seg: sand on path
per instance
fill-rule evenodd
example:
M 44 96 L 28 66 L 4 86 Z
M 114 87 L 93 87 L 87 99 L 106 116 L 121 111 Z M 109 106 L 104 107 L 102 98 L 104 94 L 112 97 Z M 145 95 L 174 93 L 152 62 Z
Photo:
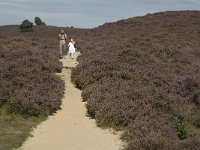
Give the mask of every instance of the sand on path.
M 32 133 L 33 137 L 28 138 L 28 139 L 22 146 L 19 150 L 120 150 L 122 147 L 122 143 L 119 137 L 119 134 L 114 134 L 110 130 L 106 129 L 102 129 L 97 127 L 94 119 L 91 119 L 86 116 L 86 111 L 85 104 L 82 100 L 81 95 L 81 91 L 76 88 L 71 82 L 71 69 L 77 65 L 76 59 L 73 60 L 68 57 L 62 60 L 63 64 L 63 69 L 61 75 L 65 83 L 66 87 L 64 96 L 61 108 L 55 115 L 51 116 L 45 121 L 39 125 L 34 129 Z M 77 52 L 76 57 L 80 54 Z

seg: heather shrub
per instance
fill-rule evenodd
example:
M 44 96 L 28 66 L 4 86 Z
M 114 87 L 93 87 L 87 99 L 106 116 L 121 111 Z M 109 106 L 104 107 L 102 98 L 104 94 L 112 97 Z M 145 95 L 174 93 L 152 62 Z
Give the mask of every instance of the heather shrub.
M 33 29 L 33 23 L 28 20 L 25 20 L 21 23 L 20 28 L 22 32 L 29 32 L 33 31 L 32 27 Z
M 13 27 L 9 27 L 9 30 L 2 30 L 0 33 L 4 35 L 4 31 L 7 31 L 7 36 L 12 38 L 7 39 L 6 37 L 0 38 L 0 42 L 2 47 L 0 50 L 0 61 L 3 65 L 0 69 L 0 81 L 1 85 L 0 90 L 0 104 L 5 105 L 9 112 L 13 112 L 22 114 L 24 116 L 48 115 L 53 113 L 60 108 L 61 102 L 63 96 L 64 86 L 64 82 L 55 74 L 62 71 L 62 65 L 59 61 L 59 54 L 56 43 L 54 44 L 48 44 L 50 43 L 54 43 L 54 37 L 44 40 L 43 36 L 49 32 L 46 28 L 42 28 L 43 34 L 37 34 L 42 31 L 37 29 L 36 27 L 36 31 L 29 34 L 28 35 L 23 33 L 17 32 L 17 28 Z M 10 35 L 15 34 L 12 36 Z
M 15 61 L 15 65 L 11 62 L 7 69 L 7 72 L 5 71 L 7 79 L 9 80 L 12 91 L 9 96 L 7 100 L 7 105 L 9 105 L 10 111 L 20 112 L 25 115 L 52 114 L 55 110 L 59 108 L 63 94 L 64 86 L 63 81 L 60 80 L 58 76 L 52 75 L 54 72 L 60 70 L 61 67 L 58 68 L 58 66 L 50 63 L 51 60 L 47 60 L 50 62 L 44 62 L 44 59 L 36 56 L 23 56 L 23 52 L 21 50 L 22 58 L 18 56 L 16 60 L 12 56 L 14 62 Z M 21 64 L 25 64 L 22 67 Z M 9 59 L 9 55 L 7 58 Z
M 133 141 L 128 145 L 126 149 L 129 150 L 139 149 L 142 150 L 173 150 L 179 149 L 176 142 L 177 142 L 176 139 L 173 139 L 173 141 L 169 138 L 163 137 L 160 133 L 152 132 L 146 135 L 139 137 Z
M 8 99 L 9 110 L 12 112 L 19 112 L 24 115 L 36 115 L 43 114 L 47 115 L 51 114 L 57 110 L 60 107 L 63 94 L 63 82 L 59 77 L 51 75 L 45 74 L 40 74 L 40 76 L 33 77 L 33 79 L 26 81 L 29 83 L 27 84 L 23 84 L 20 89 L 16 89 L 12 96 Z M 22 80 L 18 79 L 20 83 L 20 81 Z
M 6 102 L 6 97 L 8 93 L 7 85 L 6 81 L 2 78 L 0 76 L 0 106 Z
M 137 17 L 119 21 L 114 23 L 108 23 L 87 32 L 79 43 L 81 49 L 82 55 L 78 58 L 79 64 L 73 71 L 72 78 L 78 88 L 82 89 L 83 101 L 87 102 L 87 110 L 89 115 L 93 118 L 95 118 L 98 125 L 124 129 L 123 139 L 128 142 L 126 149 L 184 149 L 186 150 L 191 149 L 198 150 L 199 140 L 199 133 L 193 131 L 199 131 L 199 118 L 200 114 L 199 107 L 199 93 L 200 87 L 199 68 L 199 57 L 198 53 L 200 44 L 198 41 L 200 32 L 198 27 L 200 16 L 199 11 L 184 11 L 182 12 L 172 12 L 158 13 L 141 17 Z

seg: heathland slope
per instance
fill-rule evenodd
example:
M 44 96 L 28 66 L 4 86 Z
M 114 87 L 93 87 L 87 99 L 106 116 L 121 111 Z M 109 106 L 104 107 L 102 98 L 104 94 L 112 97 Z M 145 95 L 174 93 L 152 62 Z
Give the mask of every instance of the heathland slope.
M 107 23 L 100 27 L 89 30 L 84 35 L 83 40 L 79 44 L 82 54 L 79 58 L 80 63 L 74 71 L 72 78 L 78 87 L 83 90 L 82 96 L 87 103 L 88 112 L 97 122 L 99 126 L 110 126 L 125 129 L 125 133 L 123 137 L 129 144 L 127 149 L 157 149 L 161 150 L 178 149 L 195 150 L 199 149 L 200 141 L 200 75 L 200 11 L 181 11 L 179 12 L 168 12 L 152 14 L 141 17 L 137 17 L 119 21 L 114 23 Z
M 56 76 L 55 73 L 60 72 L 62 68 L 62 64 L 59 60 L 58 42 L 59 40 L 58 35 L 61 29 L 57 27 L 49 27 L 43 26 L 39 27 L 35 26 L 34 28 L 34 32 L 30 32 L 26 33 L 20 32 L 19 26 L 2 26 L 0 29 L 0 63 L 3 65 L 0 69 L 0 81 L 1 85 L 0 90 L 0 105 L 6 105 L 8 109 L 12 112 L 18 112 L 24 115 L 38 115 L 43 114 L 47 115 L 51 114 L 57 110 L 61 104 L 64 89 L 64 85 L 63 81 Z M 82 30 L 75 30 L 68 28 L 66 30 L 69 36 L 73 33 L 73 35 L 76 35 L 76 32 L 80 34 Z
M 77 47 L 81 52 L 79 59 L 79 64 L 73 72 L 72 78 L 78 88 L 83 90 L 82 96 L 87 103 L 88 114 L 95 119 L 100 126 L 111 126 L 118 129 L 124 129 L 125 131 L 123 138 L 129 143 L 127 149 L 157 149 L 162 150 L 175 149 L 198 150 L 200 143 L 200 78 L 199 74 L 200 70 L 200 11 L 181 11 L 179 12 L 168 12 L 152 14 L 141 17 L 137 17 L 119 21 L 114 23 L 107 23 L 102 26 L 92 29 L 74 29 L 66 28 L 67 34 L 73 37 L 77 43 Z M 60 107 L 64 89 L 63 81 L 54 74 L 61 71 L 61 64 L 58 60 L 59 55 L 58 48 L 58 34 L 61 28 L 46 26 L 48 27 L 34 27 L 34 32 L 28 33 L 21 33 L 18 26 L 2 26 L 0 29 L 0 63 L 3 64 L 0 68 L 0 102 L 1 106 L 12 112 L 18 112 L 26 116 L 45 114 L 45 115 L 52 114 Z
M 0 72 L 0 149 L 10 149 L 19 147 L 29 134 L 30 129 L 46 118 L 46 116 L 53 113 L 60 108 L 64 90 L 64 82 L 55 74 L 61 71 L 62 64 L 59 60 L 58 41 L 59 43 L 58 35 L 61 29 L 61 28 L 54 27 L 34 26 L 34 32 L 22 33 L 19 28 L 19 26 L 0 26 L 0 65 L 1 63 Z M 77 29 L 75 30 L 66 28 L 68 35 L 75 35 L 82 32 Z

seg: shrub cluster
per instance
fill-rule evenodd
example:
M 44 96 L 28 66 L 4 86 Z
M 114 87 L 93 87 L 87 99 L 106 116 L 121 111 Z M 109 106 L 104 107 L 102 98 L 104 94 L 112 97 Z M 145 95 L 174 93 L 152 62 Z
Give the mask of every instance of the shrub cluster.
M 73 71 L 72 78 L 78 88 L 83 90 L 82 96 L 84 101 L 87 101 L 87 106 L 88 114 L 95 119 L 99 125 L 103 125 L 123 128 L 126 130 L 122 138 L 128 141 L 127 150 L 137 149 L 148 150 L 167 150 L 171 149 L 190 150 L 198 150 L 200 143 L 199 123 L 200 121 L 200 53 L 200 27 L 200 12 L 196 11 L 184 11 L 180 12 L 171 12 L 159 13 L 119 21 L 115 23 L 109 23 L 94 29 L 89 30 L 79 42 L 82 54 L 78 59 L 80 63 Z
M 21 32 L 32 32 L 33 30 L 33 23 L 31 22 L 27 19 L 23 21 L 20 25 Z M 42 26 L 40 25 L 45 26 L 46 26 L 45 22 L 42 21 L 41 18 L 37 17 L 35 17 L 35 24 L 39 26 Z
M 33 29 L 33 23 L 28 20 L 25 20 L 21 23 L 20 28 L 22 32 L 29 32 L 33 31 L 32 27 Z
M 54 113 L 60 107 L 64 89 L 64 83 L 56 73 L 61 72 L 62 66 L 61 62 L 59 62 L 59 53 L 57 49 L 57 45 L 53 43 L 54 38 L 40 38 L 45 35 L 48 36 L 44 28 L 43 30 L 44 34 L 41 35 L 37 33 L 42 31 L 36 29 L 35 33 L 30 33 L 28 36 L 27 34 L 18 32 L 17 27 L 7 26 L 9 27 L 1 27 L 0 44 L 0 63 L 2 64 L 0 68 L 0 105 L 6 105 L 6 106 L 10 112 L 15 112 L 20 113 L 27 116 L 38 115 L 42 114 L 47 115 Z M 37 34 L 38 36 L 34 36 Z

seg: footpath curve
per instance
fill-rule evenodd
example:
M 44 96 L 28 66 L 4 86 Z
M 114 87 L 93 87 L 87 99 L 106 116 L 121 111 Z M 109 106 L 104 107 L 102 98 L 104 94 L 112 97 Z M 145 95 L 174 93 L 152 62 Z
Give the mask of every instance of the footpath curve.
M 61 60 L 63 64 L 63 69 L 60 75 L 65 82 L 65 92 L 61 108 L 55 115 L 51 116 L 45 121 L 39 125 L 33 130 L 32 134 L 33 136 L 29 138 L 22 146 L 19 150 L 118 150 L 122 149 L 122 143 L 119 134 L 115 134 L 110 130 L 106 129 L 102 129 L 97 127 L 94 119 L 91 119 L 86 116 L 86 111 L 85 104 L 82 100 L 81 95 L 81 91 L 74 87 L 74 86 L 71 82 L 71 68 L 75 67 L 78 63 L 75 59 L 71 59 L 67 56 L 66 58 Z M 76 53 L 75 58 L 80 54 Z

